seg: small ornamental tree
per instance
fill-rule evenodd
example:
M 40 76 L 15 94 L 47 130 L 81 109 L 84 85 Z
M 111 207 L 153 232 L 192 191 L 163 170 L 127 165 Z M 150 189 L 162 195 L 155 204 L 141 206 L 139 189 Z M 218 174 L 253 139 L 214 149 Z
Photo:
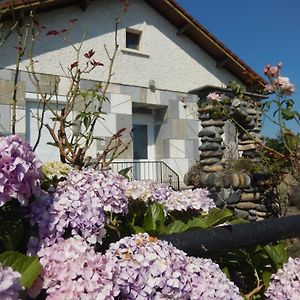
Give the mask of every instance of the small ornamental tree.
M 55 101 L 57 88 L 56 83 L 51 94 L 47 94 L 43 93 L 38 76 L 35 70 L 35 61 L 33 55 L 34 40 L 36 36 L 36 22 L 32 18 L 31 47 L 28 55 L 31 59 L 27 69 L 32 81 L 36 88 L 38 97 L 38 103 L 42 108 L 41 112 L 37 115 L 33 116 L 37 119 L 39 126 L 39 134 L 34 149 L 38 146 L 43 126 L 47 128 L 53 140 L 52 144 L 58 148 L 61 161 L 74 167 L 81 168 L 89 166 L 93 166 L 93 168 L 107 168 L 110 163 L 127 149 L 131 141 L 125 143 L 122 138 L 126 128 L 120 128 L 116 133 L 112 135 L 104 150 L 93 158 L 86 156 L 91 145 L 98 139 L 102 140 L 94 134 L 95 127 L 98 121 L 104 119 L 103 105 L 105 101 L 108 101 L 106 94 L 113 75 L 113 64 L 119 47 L 117 33 L 120 20 L 117 18 L 115 24 L 115 28 L 114 49 L 112 54 L 109 53 L 106 46 L 104 46 L 109 62 L 108 72 L 106 81 L 97 83 L 93 89 L 89 90 L 81 90 L 80 85 L 82 76 L 91 73 L 96 68 L 103 66 L 101 62 L 96 59 L 96 52 L 93 48 L 82 54 L 82 47 L 85 35 L 79 45 L 75 45 L 70 36 L 73 26 L 76 26 L 77 19 L 69 20 L 69 24 L 66 28 L 58 30 L 50 30 L 45 34 L 49 37 L 62 38 L 64 42 L 74 50 L 75 58 L 73 63 L 66 68 L 61 63 L 61 69 L 70 82 L 70 87 L 66 95 L 65 103 L 59 112 L 52 107 Z M 44 116 L 46 108 L 51 111 L 53 123 L 49 124 L 44 122 Z M 78 112 L 78 106 L 81 106 Z

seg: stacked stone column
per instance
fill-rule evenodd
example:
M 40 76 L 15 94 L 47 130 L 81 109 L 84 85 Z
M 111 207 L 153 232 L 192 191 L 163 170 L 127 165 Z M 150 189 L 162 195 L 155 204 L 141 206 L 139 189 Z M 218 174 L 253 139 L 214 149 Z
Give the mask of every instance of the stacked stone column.
M 261 139 L 260 131 L 261 133 L 261 121 L 262 113 L 259 109 L 261 104 L 258 100 L 255 104 L 251 103 L 242 100 L 239 107 L 237 108 L 244 117 L 246 121 L 244 124 L 244 128 L 246 131 L 246 133 L 240 129 L 240 133 L 238 137 L 239 143 L 238 148 L 241 153 L 242 157 L 249 158 L 257 160 L 257 145 L 256 141 Z
M 206 106 L 202 105 L 199 109 L 199 120 L 201 121 L 202 129 L 198 134 L 201 139 L 200 154 L 200 159 L 198 163 L 192 167 L 185 177 L 185 183 L 197 187 L 207 187 L 213 199 L 218 207 L 227 207 L 233 210 L 238 217 L 253 221 L 264 219 L 275 213 L 273 208 L 274 188 L 267 174 L 251 174 L 243 170 L 237 171 L 227 170 L 225 167 L 224 152 L 225 148 L 222 135 L 224 132 L 223 126 L 227 120 L 221 117 L 218 119 L 212 117 L 212 113 L 215 106 L 208 102 Z M 235 94 L 229 90 L 219 88 L 220 94 L 223 93 L 232 98 L 232 105 L 228 108 L 236 117 L 242 119 L 242 125 L 244 129 L 238 128 L 238 149 L 241 156 L 253 160 L 258 160 L 256 144 L 253 138 L 260 139 L 261 123 L 262 112 L 256 107 L 260 107 L 259 95 L 254 96 L 258 98 L 254 104 L 252 99 L 248 100 L 235 98 Z M 210 92 L 219 92 L 217 87 L 208 87 L 196 91 L 200 99 L 205 99 Z
M 222 159 L 223 159 L 223 152 L 224 148 L 223 144 L 223 140 L 221 136 L 224 132 L 223 127 L 225 122 L 222 120 L 215 120 L 211 119 L 209 112 L 213 107 L 209 104 L 208 106 L 199 110 L 200 114 L 199 118 L 202 122 L 201 123 L 203 129 L 200 131 L 199 136 L 201 139 L 201 146 L 199 147 L 200 153 L 200 163 L 204 172 L 219 172 L 224 170 Z

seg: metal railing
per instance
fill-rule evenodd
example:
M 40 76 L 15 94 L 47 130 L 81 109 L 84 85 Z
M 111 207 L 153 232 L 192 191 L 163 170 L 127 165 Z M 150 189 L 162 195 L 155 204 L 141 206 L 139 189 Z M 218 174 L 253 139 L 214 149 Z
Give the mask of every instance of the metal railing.
M 163 161 L 137 161 L 114 161 L 111 165 L 111 169 L 116 172 L 119 172 L 127 168 L 131 168 L 130 169 L 127 175 L 130 180 L 151 180 L 160 183 L 165 183 L 171 187 L 175 190 L 179 190 L 180 187 L 179 182 L 179 175 L 173 170 Z

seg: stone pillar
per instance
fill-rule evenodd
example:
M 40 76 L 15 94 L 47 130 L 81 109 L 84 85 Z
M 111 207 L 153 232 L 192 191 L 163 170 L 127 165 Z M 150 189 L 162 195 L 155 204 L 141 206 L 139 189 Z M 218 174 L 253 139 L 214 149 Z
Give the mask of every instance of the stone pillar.
M 199 109 L 199 118 L 202 122 L 201 123 L 203 129 L 199 132 L 199 136 L 201 139 L 201 146 L 199 147 L 200 153 L 200 163 L 204 172 L 218 172 L 223 171 L 223 161 L 222 161 L 224 153 L 223 152 L 224 149 L 223 140 L 221 136 L 224 132 L 223 128 L 224 124 L 224 120 L 213 120 L 208 112 L 212 109 L 212 105 L 208 105 L 207 107 Z
M 260 107 L 260 100 L 265 96 L 246 93 L 249 99 L 241 98 L 237 98 L 234 92 L 227 89 L 208 86 L 194 91 L 199 96 L 199 105 L 203 99 L 206 105 L 200 105 L 199 111 L 199 120 L 201 121 L 202 129 L 198 134 L 201 139 L 200 154 L 199 162 L 193 166 L 185 176 L 185 183 L 197 187 L 206 187 L 218 207 L 227 207 L 233 210 L 237 217 L 253 221 L 260 220 L 275 214 L 274 205 L 274 186 L 267 174 L 251 174 L 243 170 L 234 171 L 226 169 L 225 158 L 231 160 L 229 156 L 225 157 L 225 149 L 223 137 L 225 122 L 229 122 L 220 114 L 219 119 L 214 110 L 215 106 L 209 101 L 207 101 L 207 95 L 212 92 L 226 95 L 232 101 L 227 101 L 226 109 L 243 128 L 236 127 L 238 134 L 237 145 L 240 157 L 246 157 L 254 160 L 258 159 L 255 142 L 250 138 L 260 139 L 261 121 L 262 112 L 256 107 Z
M 249 158 L 256 160 L 257 158 L 257 145 L 256 141 L 261 139 L 260 130 L 261 132 L 261 120 L 262 112 L 258 109 L 261 105 L 260 101 L 256 101 L 255 104 L 244 100 L 235 101 L 240 104 L 233 108 L 240 113 L 240 118 L 244 120 L 241 123 L 245 131 L 240 128 L 239 131 L 240 133 L 238 137 L 239 142 L 237 143 L 239 144 L 238 148 L 240 152 L 242 157 Z

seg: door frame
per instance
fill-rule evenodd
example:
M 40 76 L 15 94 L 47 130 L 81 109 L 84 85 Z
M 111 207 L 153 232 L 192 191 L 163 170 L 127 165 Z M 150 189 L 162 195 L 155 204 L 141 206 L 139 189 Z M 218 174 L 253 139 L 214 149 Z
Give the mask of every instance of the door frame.
M 148 159 L 139 159 L 139 161 L 155 160 L 155 147 L 154 128 L 154 117 L 151 113 L 147 114 L 138 113 L 134 113 L 132 119 L 133 124 L 142 125 L 147 125 L 148 140 L 147 143 L 148 144 L 147 149 L 148 155 Z

